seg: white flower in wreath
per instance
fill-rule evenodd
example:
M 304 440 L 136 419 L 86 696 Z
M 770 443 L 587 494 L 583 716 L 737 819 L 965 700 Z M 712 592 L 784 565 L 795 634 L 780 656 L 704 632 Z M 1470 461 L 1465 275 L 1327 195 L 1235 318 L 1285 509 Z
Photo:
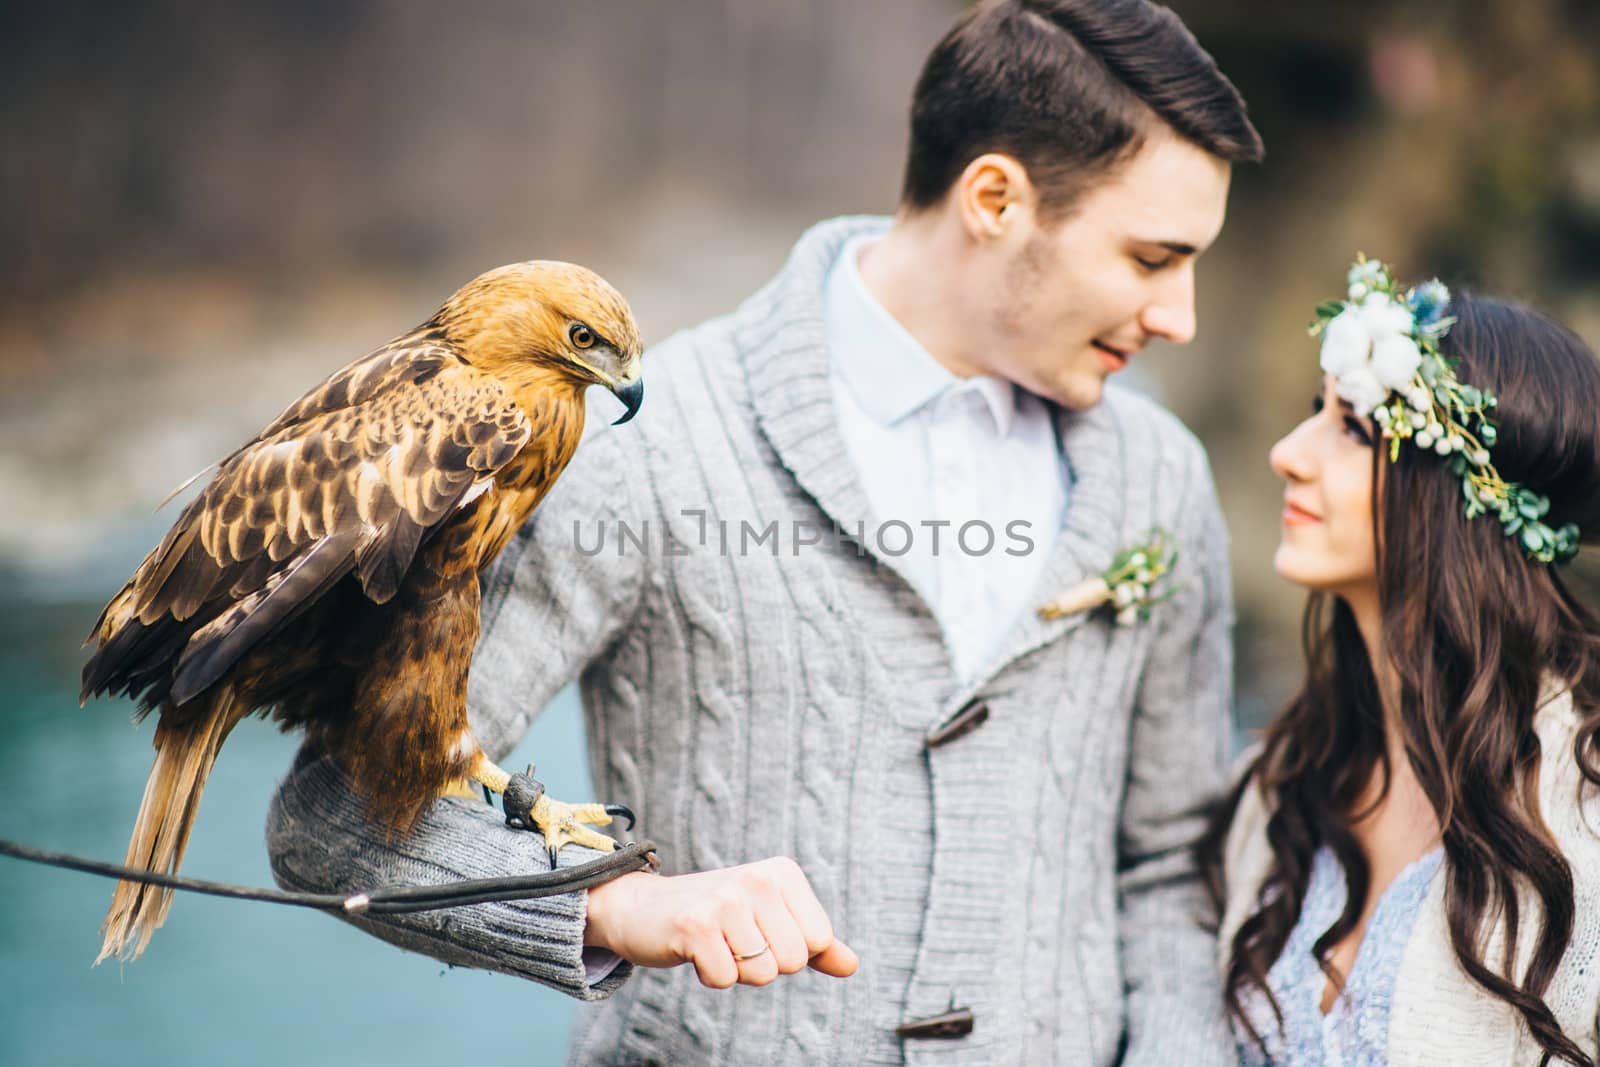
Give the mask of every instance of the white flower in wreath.
M 1367 363 L 1370 351 L 1370 341 L 1364 328 L 1359 319 L 1357 308 L 1349 307 L 1330 321 L 1324 330 L 1320 359 L 1320 363 L 1324 372 L 1339 379 Z
M 1359 302 L 1380 285 L 1385 276 L 1384 265 L 1378 260 L 1365 260 L 1352 266 L 1347 274 L 1347 289 L 1350 300 Z
M 1386 400 L 1390 392 L 1408 387 L 1422 362 L 1422 354 L 1411 335 L 1415 319 L 1407 307 L 1394 301 L 1386 294 L 1374 293 L 1359 305 L 1348 307 L 1330 322 L 1324 331 L 1321 358 L 1322 369 L 1336 379 L 1339 394 L 1363 417 Z
M 1361 366 L 1337 377 L 1336 386 L 1339 395 L 1350 403 L 1356 414 L 1365 416 L 1388 399 L 1389 391 L 1378 379 L 1368 366 Z
M 1374 341 L 1371 369 L 1379 381 L 1391 390 L 1402 390 L 1413 380 L 1422 361 L 1422 351 L 1411 337 L 1400 335 L 1389 335 Z

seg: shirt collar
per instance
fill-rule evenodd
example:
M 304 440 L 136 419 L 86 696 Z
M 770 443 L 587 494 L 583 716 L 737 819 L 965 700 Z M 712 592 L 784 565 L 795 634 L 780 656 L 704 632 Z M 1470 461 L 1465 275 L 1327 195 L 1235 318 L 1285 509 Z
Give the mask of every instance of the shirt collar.
M 883 426 L 892 425 L 945 393 L 976 392 L 984 401 L 1002 438 L 1009 433 L 1016 410 L 1013 384 L 987 375 L 963 380 L 941 365 L 871 293 L 858 271 L 858 257 L 863 248 L 879 239 L 880 234 L 861 234 L 845 243 L 829 272 L 825 288 L 823 318 L 831 366 L 869 417 Z

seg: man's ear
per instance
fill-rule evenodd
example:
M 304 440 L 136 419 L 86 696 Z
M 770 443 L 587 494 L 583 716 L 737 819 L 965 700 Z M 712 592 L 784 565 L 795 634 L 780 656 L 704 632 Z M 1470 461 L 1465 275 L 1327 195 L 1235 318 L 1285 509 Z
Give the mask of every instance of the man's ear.
M 975 241 L 983 242 L 1001 237 L 1009 230 L 1023 225 L 1032 218 L 1036 204 L 1036 193 L 1024 167 L 1015 157 L 1001 153 L 987 153 L 972 160 L 957 180 L 953 190 L 956 209 L 964 231 Z

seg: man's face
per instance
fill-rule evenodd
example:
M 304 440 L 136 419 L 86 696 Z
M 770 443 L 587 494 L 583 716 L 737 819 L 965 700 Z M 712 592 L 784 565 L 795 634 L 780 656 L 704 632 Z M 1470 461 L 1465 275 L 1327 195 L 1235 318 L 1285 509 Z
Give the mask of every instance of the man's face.
M 1231 171 L 1227 163 L 1163 128 L 1154 134 L 1128 163 L 1082 195 L 1070 217 L 1051 226 L 1040 226 L 1031 212 L 1018 220 L 1018 231 L 1004 242 L 978 313 L 987 315 L 983 352 L 972 354 L 996 374 L 1069 409 L 1085 409 L 1100 401 L 1106 376 L 1121 370 L 1152 337 L 1185 344 L 1195 332 L 1194 263 L 1215 239 L 1223 223 Z

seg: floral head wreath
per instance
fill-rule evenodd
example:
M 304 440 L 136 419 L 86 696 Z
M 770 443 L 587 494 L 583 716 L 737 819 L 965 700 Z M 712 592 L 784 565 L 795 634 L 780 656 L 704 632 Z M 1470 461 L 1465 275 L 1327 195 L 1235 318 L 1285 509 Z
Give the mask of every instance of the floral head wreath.
M 1348 273 L 1348 299 L 1320 304 L 1310 329 L 1313 336 L 1322 334 L 1321 367 L 1336 380 L 1337 391 L 1360 416 L 1370 416 L 1389 444 L 1390 461 L 1397 459 L 1404 441 L 1443 457 L 1461 480 L 1465 515 L 1470 519 L 1489 512 L 1498 518 L 1507 536 L 1516 537 L 1527 556 L 1543 563 L 1564 563 L 1576 554 L 1579 530 L 1573 522 L 1554 530 L 1542 520 L 1549 510 L 1549 498 L 1502 479 L 1490 460 L 1498 433 L 1491 416 L 1498 402 L 1492 394 L 1459 381 L 1454 362 L 1441 355 L 1440 342 L 1457 320 L 1450 316 L 1450 292 L 1436 279 L 1401 293 L 1386 265 L 1361 255 Z

